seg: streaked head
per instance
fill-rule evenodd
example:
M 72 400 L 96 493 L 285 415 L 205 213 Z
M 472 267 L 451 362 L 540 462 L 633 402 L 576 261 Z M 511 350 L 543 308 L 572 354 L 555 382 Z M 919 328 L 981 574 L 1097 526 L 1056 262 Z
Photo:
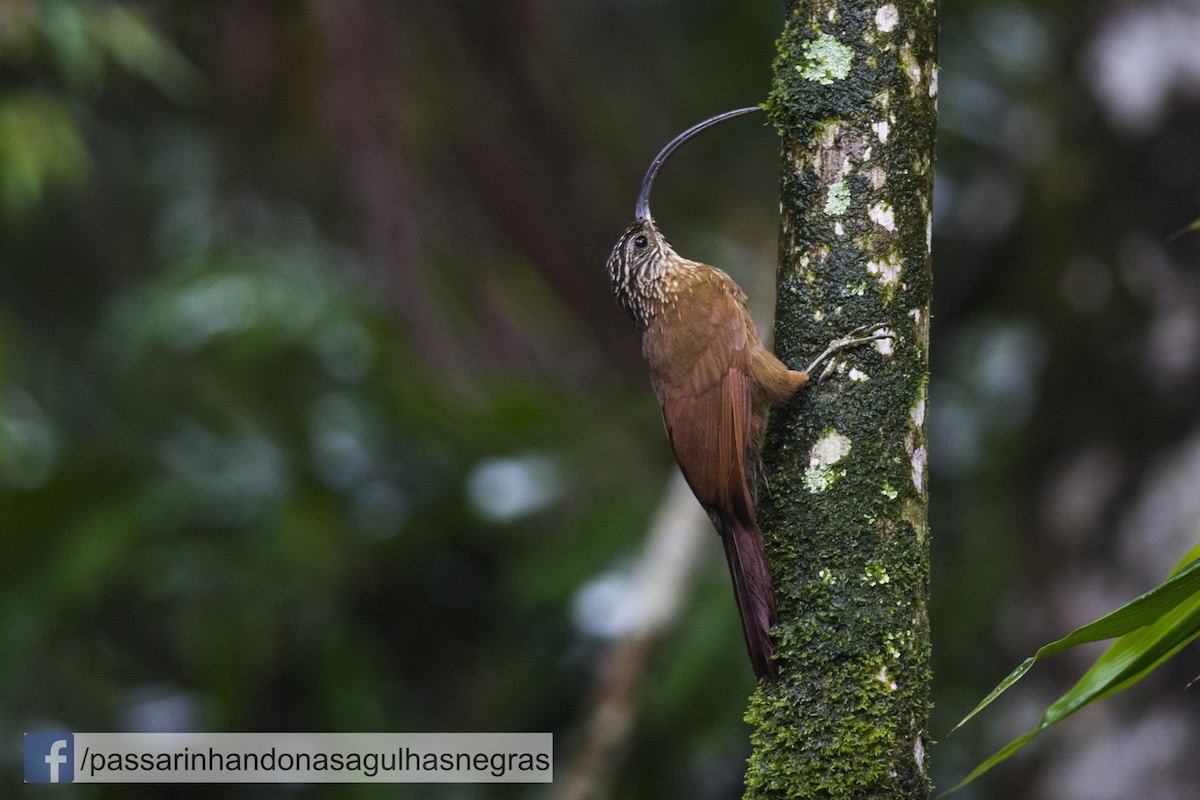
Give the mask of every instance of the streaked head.
M 726 112 L 696 124 L 672 139 L 654 158 L 645 174 L 639 192 L 635 209 L 635 222 L 627 229 L 613 249 L 607 262 L 613 293 L 621 304 L 641 326 L 650 310 L 638 306 L 644 298 L 653 294 L 649 287 L 664 273 L 673 257 L 678 258 L 656 226 L 650 213 L 650 194 L 655 178 L 665 162 L 682 144 L 700 132 L 731 118 L 760 110 L 759 105 Z
M 633 296 L 642 293 L 661 276 L 672 258 L 678 257 L 663 237 L 651 219 L 637 220 L 626 230 L 612 251 L 607 263 L 612 291 L 620 303 L 640 323 L 642 314 L 635 307 L 638 298 Z

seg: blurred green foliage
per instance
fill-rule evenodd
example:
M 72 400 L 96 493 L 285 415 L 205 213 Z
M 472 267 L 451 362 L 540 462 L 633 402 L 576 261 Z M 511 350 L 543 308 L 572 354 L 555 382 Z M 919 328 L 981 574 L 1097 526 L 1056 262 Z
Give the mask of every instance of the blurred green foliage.
M 77 185 L 85 179 L 90 164 L 87 150 L 75 120 L 66 106 L 58 98 L 34 91 L 0 97 L 0 173 L 3 177 L 0 192 L 4 208 L 10 216 L 33 209 L 41 201 L 47 187 Z
M 473 369 L 424 359 L 386 301 L 361 249 L 337 236 L 337 215 L 319 202 L 274 193 L 289 184 L 223 178 L 219 138 L 203 95 L 212 91 L 214 65 L 194 66 L 155 25 L 170 24 L 172 9 L 49 1 L 6 6 L 0 53 L 6 76 L 0 108 L 0 181 L 5 245 L 0 334 L 0 725 L 6 732 L 4 783 L 19 786 L 19 730 L 555 730 L 565 739 L 599 643 L 573 631 L 570 600 L 583 584 L 633 554 L 669 467 L 665 452 L 647 460 L 644 443 L 658 431 L 657 410 L 618 381 L 568 382 L 518 369 Z M 400 788 L 388 796 L 513 796 L 521 787 Z M 724 706 L 707 706 L 698 717 L 710 726 L 720 713 L 736 727 L 744 682 Z M 113 786 L 80 791 L 92 797 L 154 796 L 154 789 Z M 262 796 L 270 787 L 207 787 L 203 796 Z M 366 796 L 363 787 L 311 787 L 303 796 Z M 714 601 L 701 616 L 732 625 L 732 610 Z M 706 636 L 688 650 L 721 652 L 725 641 Z M 173 9 L 202 26 L 214 9 Z M 559 304 L 536 278 L 525 293 Z M 668 709 L 687 699 L 663 690 Z M 713 655 L 736 670 L 740 659 Z

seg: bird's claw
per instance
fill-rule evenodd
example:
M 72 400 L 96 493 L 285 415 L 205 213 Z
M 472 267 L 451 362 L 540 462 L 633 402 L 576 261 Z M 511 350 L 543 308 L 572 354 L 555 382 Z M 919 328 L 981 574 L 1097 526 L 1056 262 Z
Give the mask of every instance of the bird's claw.
M 842 351 L 850 348 L 872 343 L 878 340 L 894 338 L 895 333 L 882 324 L 875 324 L 858 327 L 842 337 L 831 342 L 824 351 L 813 360 L 806 370 L 809 375 L 813 374 L 823 362 L 828 362 L 817 379 L 818 383 L 828 377 L 837 367 L 838 359 L 834 357 Z

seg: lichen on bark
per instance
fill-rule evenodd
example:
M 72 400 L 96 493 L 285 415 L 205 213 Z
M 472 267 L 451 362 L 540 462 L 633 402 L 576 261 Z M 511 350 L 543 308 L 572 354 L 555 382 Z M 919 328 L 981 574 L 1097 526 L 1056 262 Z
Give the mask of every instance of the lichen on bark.
M 747 798 L 928 798 L 930 787 L 926 767 L 929 672 L 927 481 L 924 472 L 930 288 L 929 228 L 936 105 L 936 0 L 894 0 L 886 3 L 855 0 L 788 0 L 769 108 L 782 137 L 780 265 L 775 350 L 788 364 L 802 364 L 828 342 L 861 325 L 883 324 L 893 336 L 847 353 L 838 373 L 773 414 L 763 452 L 770 483 L 758 500 L 778 599 L 780 621 L 775 630 L 781 673 L 779 685 L 756 694 L 747 713 L 754 749 L 747 773 Z

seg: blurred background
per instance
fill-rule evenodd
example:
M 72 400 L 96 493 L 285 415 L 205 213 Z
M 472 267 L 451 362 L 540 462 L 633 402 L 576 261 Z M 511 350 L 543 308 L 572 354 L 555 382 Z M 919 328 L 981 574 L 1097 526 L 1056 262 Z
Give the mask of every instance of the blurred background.
M 21 793 L 21 730 L 554 731 L 563 775 L 608 641 L 623 631 L 621 601 L 674 468 L 631 325 L 611 300 L 603 262 L 632 215 L 636 189 L 651 156 L 677 131 L 716 112 L 766 99 L 781 4 L 719 0 L 156 2 L 0 1 L 0 718 L 3 794 Z M 1200 534 L 1200 233 L 1171 236 L 1200 215 L 1200 6 L 1192 0 L 1026 2 L 943 2 L 934 262 L 936 291 L 930 426 L 934 552 L 934 779 L 944 788 L 1037 718 L 1099 651 L 1057 655 L 965 730 L 948 729 L 1027 654 L 1158 583 Z M 753 686 L 716 536 L 702 539 L 700 568 L 649 667 L 627 761 L 614 772 L 619 798 L 737 798 L 748 745 L 741 715 Z M 1192 647 L 1132 691 L 1086 710 L 959 795 L 964 798 L 1194 798 L 1200 781 L 1199 657 Z M 747 120 L 716 129 L 675 156 L 656 188 L 656 217 L 681 253 L 724 267 L 745 285 L 769 325 L 776 237 L 776 141 L 770 129 Z M 538 786 L 74 787 L 71 797 L 543 797 Z

